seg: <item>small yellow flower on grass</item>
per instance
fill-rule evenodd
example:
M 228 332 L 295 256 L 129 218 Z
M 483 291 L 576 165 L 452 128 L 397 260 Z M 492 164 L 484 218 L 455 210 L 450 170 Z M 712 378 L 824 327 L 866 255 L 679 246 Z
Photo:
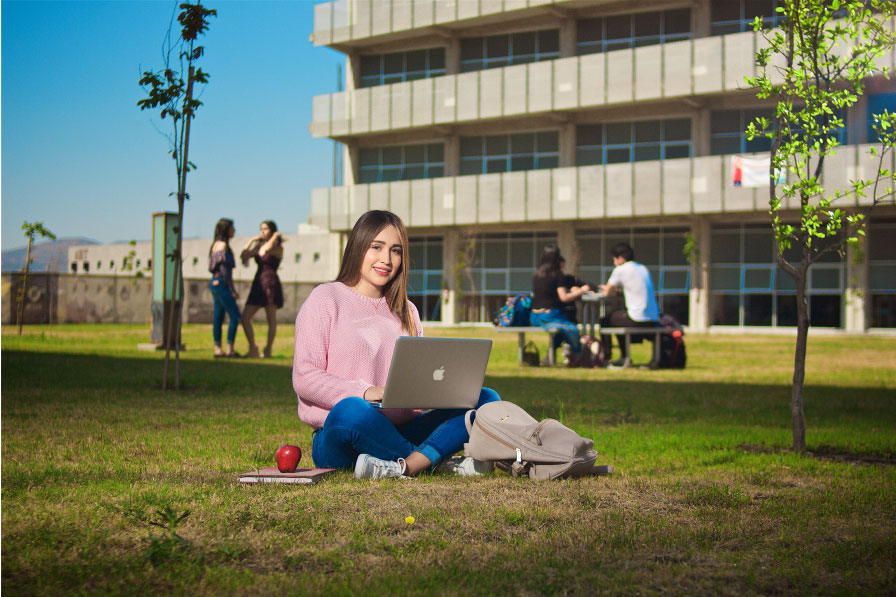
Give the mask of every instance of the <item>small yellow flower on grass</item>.
M 415 520 L 416 519 L 412 516 L 408 516 L 405 518 L 405 522 L 409 525 L 414 524 Z

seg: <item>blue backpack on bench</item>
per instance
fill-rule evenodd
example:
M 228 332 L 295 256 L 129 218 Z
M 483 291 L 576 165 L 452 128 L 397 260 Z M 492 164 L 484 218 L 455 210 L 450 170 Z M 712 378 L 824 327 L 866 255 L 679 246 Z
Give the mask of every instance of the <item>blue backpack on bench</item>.
M 531 303 L 531 297 L 528 295 L 516 295 L 508 298 L 505 304 L 495 314 L 493 322 L 496 327 L 517 327 L 530 325 Z

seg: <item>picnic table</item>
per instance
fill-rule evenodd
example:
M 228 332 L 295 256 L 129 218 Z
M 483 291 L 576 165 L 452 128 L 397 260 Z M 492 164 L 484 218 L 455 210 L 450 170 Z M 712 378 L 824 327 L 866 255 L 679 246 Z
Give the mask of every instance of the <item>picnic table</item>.
M 627 356 L 624 361 L 622 367 L 645 366 L 649 368 L 655 368 L 659 365 L 660 351 L 660 336 L 664 334 L 671 334 L 672 330 L 659 326 L 655 328 L 633 327 L 609 327 L 601 328 L 599 324 L 601 319 L 605 316 L 606 303 L 610 297 L 602 293 L 591 292 L 582 295 L 581 299 L 583 303 L 583 322 L 580 326 L 580 331 L 589 333 L 595 339 L 601 334 L 619 335 L 624 336 Z M 511 326 L 507 327 L 496 327 L 496 331 L 503 333 L 518 333 L 518 361 L 520 365 L 524 364 L 523 356 L 526 343 L 525 337 L 527 333 L 547 333 L 549 338 L 547 353 L 548 362 L 549 366 L 555 366 L 554 336 L 558 333 L 557 329 L 545 329 L 539 326 Z M 631 359 L 631 351 L 632 335 L 641 336 L 646 336 L 648 340 L 653 342 L 652 360 L 648 363 L 643 365 L 635 365 Z

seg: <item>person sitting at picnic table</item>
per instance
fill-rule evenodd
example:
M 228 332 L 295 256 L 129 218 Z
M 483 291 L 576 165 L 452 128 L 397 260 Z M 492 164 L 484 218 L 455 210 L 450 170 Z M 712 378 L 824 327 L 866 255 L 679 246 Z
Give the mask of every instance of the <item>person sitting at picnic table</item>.
M 631 246 L 623 242 L 615 245 L 609 251 L 615 266 L 607 283 L 599 285 L 600 292 L 610 297 L 621 292 L 624 296 L 625 308 L 613 311 L 600 320 L 600 327 L 654 327 L 658 325 L 659 311 L 650 274 L 647 268 L 634 260 L 634 252 Z M 624 335 L 617 335 L 621 356 L 619 360 L 610 362 L 610 366 L 620 367 L 625 365 L 628 355 Z M 611 335 L 601 334 L 601 357 L 607 361 L 611 361 L 612 339 Z
M 548 245 L 543 250 L 538 268 L 533 277 L 533 294 L 531 306 L 530 325 L 539 326 L 547 330 L 556 330 L 560 333 L 554 335 L 554 344 L 548 350 L 555 350 L 564 340 L 568 343 L 571 351 L 568 364 L 570 367 L 591 366 L 590 354 L 583 350 L 578 327 L 568 319 L 563 310 L 565 304 L 573 302 L 591 289 L 587 284 L 580 287 L 569 287 L 561 265 L 564 260 L 558 247 L 554 245 Z

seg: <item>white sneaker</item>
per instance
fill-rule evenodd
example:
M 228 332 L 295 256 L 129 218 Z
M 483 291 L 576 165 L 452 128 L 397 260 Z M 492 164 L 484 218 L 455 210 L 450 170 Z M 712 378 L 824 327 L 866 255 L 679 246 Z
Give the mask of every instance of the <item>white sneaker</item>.
M 448 459 L 439 464 L 433 471 L 437 473 L 451 474 L 459 476 L 479 476 L 494 471 L 494 462 L 480 461 L 476 460 L 471 457 L 456 456 Z
M 390 478 L 397 478 L 410 479 L 411 477 L 404 475 L 406 468 L 406 464 L 404 458 L 399 458 L 398 461 L 387 461 L 376 458 L 368 454 L 362 454 L 357 458 L 354 473 L 355 479 L 369 479 L 376 480 Z

